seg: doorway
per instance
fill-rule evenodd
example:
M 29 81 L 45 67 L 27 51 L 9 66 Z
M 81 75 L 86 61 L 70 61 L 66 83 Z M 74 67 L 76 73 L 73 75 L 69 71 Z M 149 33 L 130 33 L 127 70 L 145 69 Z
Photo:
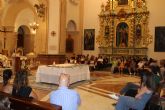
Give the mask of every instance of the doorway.
M 17 48 L 22 48 L 23 50 L 23 54 L 26 55 L 26 54 L 34 51 L 34 37 L 30 34 L 30 30 L 27 26 L 23 25 L 18 28 L 17 41 Z
M 17 42 L 17 48 L 24 48 L 24 39 L 25 33 L 22 27 L 19 27 L 18 29 Z

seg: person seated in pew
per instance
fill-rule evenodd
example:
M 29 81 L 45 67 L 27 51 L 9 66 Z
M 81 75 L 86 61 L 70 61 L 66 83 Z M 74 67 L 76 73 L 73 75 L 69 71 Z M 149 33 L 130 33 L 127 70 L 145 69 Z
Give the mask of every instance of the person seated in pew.
M 165 81 L 165 64 L 163 64 L 162 66 L 161 64 L 160 70 L 160 74 L 162 81 Z
M 109 94 L 109 96 L 113 98 L 113 97 L 116 98 L 120 95 L 128 95 L 133 97 L 137 94 L 137 90 L 141 87 L 141 84 L 146 80 L 145 76 L 146 78 L 146 71 L 150 71 L 152 73 L 153 77 L 153 81 L 155 82 L 157 89 L 158 89 L 159 85 L 160 87 L 161 81 L 159 77 L 159 75 L 155 74 L 160 70 L 156 68 L 158 67 L 152 66 L 151 66 L 148 68 L 143 69 L 140 74 L 142 74 L 140 78 L 141 82 L 140 80 L 140 83 L 137 83 L 129 82 L 125 85 L 127 86 L 125 86 L 120 90 L 119 94 Z M 159 91 L 157 90 L 156 90 L 157 93 Z
M 13 81 L 13 86 L 8 84 L 8 83 L 6 83 L 5 84 L 6 79 L 7 81 L 8 82 L 8 80 L 9 80 L 11 76 L 10 75 L 6 77 L 5 81 L 4 79 L 4 84 L 3 89 L 2 91 L 13 95 L 16 96 L 24 97 L 29 98 L 33 98 L 38 99 L 38 97 L 36 93 L 34 91 L 29 85 L 28 76 L 28 71 L 26 69 L 22 69 L 18 71 L 15 75 L 14 82 Z
M 125 63 L 124 60 L 121 60 L 119 65 L 118 68 L 120 74 L 122 74 L 125 67 Z
M 103 57 L 99 55 L 97 60 L 96 65 L 97 70 L 102 70 L 103 68 Z
M 136 75 L 137 71 L 136 59 L 135 61 L 135 59 L 131 59 L 129 66 L 129 74 L 132 75 L 132 74 Z
M 38 99 L 38 97 L 36 93 L 34 91 L 29 85 L 28 75 L 28 71 L 26 69 L 22 69 L 18 71 L 15 76 L 12 90 L 12 95 L 17 96 L 23 97 L 32 98 Z
M 58 90 L 52 91 L 50 95 L 50 103 L 55 104 L 62 106 L 62 110 L 78 110 L 78 107 L 80 104 L 81 103 L 80 96 L 76 91 L 69 89 L 68 88 L 69 84 L 70 76 L 67 74 L 62 73 L 60 76 L 59 81 L 59 86 Z
M 149 100 L 154 92 L 155 92 L 156 88 L 156 84 L 154 80 L 153 79 L 153 74 L 151 72 L 147 71 L 144 72 L 146 73 L 143 81 L 138 91 L 138 92 L 135 97 L 125 96 L 120 96 L 117 103 L 115 108 L 117 109 L 115 110 L 129 110 L 130 108 L 138 110 L 142 110 L 144 109 L 146 104 Z
M 12 70 L 10 69 L 5 69 L 3 72 L 3 82 L 2 91 L 6 93 L 9 93 L 12 88 L 12 87 L 9 83 L 12 76 Z M 11 94 L 11 93 L 10 92 L 10 94 Z
M 10 110 L 10 105 L 11 101 L 10 103 L 9 98 L 1 94 L 0 95 L 0 110 Z
M 119 62 L 118 62 L 117 58 L 112 58 L 111 61 L 112 65 L 111 70 L 112 73 L 117 73 L 118 71 L 118 66 Z

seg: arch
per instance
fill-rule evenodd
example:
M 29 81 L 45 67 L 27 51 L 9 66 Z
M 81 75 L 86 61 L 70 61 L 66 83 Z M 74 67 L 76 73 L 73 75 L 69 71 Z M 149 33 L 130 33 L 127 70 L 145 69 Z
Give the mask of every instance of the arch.
M 36 13 L 34 7 L 28 2 L 30 1 L 24 1 L 16 3 L 14 3 L 18 1 L 13 2 L 15 1 L 8 1 L 6 4 L 4 11 L 1 18 L 2 18 L 3 25 L 13 25 L 14 26 L 17 15 L 23 10 L 28 8 L 29 9 L 30 9 L 34 12 L 32 13 Z M 12 16 L 12 17 L 9 16 L 13 15 Z
M 17 48 L 23 48 L 24 46 L 24 37 L 25 33 L 23 27 L 19 27 L 18 29 L 17 40 Z
M 42 2 L 45 6 L 46 8 L 48 5 L 48 1 L 46 0 L 21 0 L 21 3 L 20 0 L 8 0 L 7 2 L 6 0 L 5 10 L 2 15 L 2 17 L 1 17 L 5 25 L 6 24 L 10 24 L 14 22 L 16 18 L 15 18 L 20 11 L 26 8 L 30 8 L 33 12 L 35 15 L 36 17 L 37 13 L 36 10 L 34 6 L 36 4 L 42 4 Z M 11 14 L 12 12 L 13 17 L 11 18 L 9 17 Z M 6 19 L 10 19 L 11 20 L 6 20 Z
M 70 20 L 67 25 L 67 31 L 76 31 L 77 29 L 77 28 L 76 24 L 74 20 Z
M 33 52 L 34 48 L 34 38 L 32 35 L 31 37 L 30 30 L 28 27 L 29 26 L 23 25 L 22 25 L 18 28 L 17 33 L 18 31 L 17 38 L 17 48 L 23 48 L 23 53 L 26 54 L 30 52 Z
M 15 25 L 14 26 L 16 31 L 21 25 L 25 25 L 29 26 L 29 23 L 37 22 L 36 21 L 35 13 L 31 10 L 33 9 L 28 8 L 24 8 L 26 9 L 23 9 L 18 13 L 16 18 L 15 21 Z M 25 22 L 25 19 L 28 21 L 30 22 Z
M 128 32 L 129 34 L 128 29 L 129 31 L 128 27 L 129 28 L 127 24 L 128 23 L 122 22 L 118 24 L 116 30 L 116 47 L 128 47 Z
M 25 36 L 29 36 L 24 38 L 26 39 L 27 37 L 32 42 L 35 42 L 36 46 L 38 44 L 34 38 L 38 38 L 38 37 L 40 35 L 36 34 L 37 37 L 34 37 L 35 36 L 33 31 L 34 30 L 30 28 L 29 23 L 34 22 L 38 22 L 36 23 L 41 24 L 42 27 L 46 26 L 46 29 L 40 28 L 38 32 L 40 32 L 41 29 L 43 29 L 42 33 L 47 34 L 48 30 L 47 32 L 48 27 L 47 26 L 48 20 L 46 19 L 46 22 L 42 22 L 42 19 L 38 18 L 34 5 L 37 4 L 45 4 L 46 9 L 48 6 L 49 1 L 47 0 L 0 0 L 3 1 L 5 6 L 4 7 L 1 13 L 1 19 L 0 24 L 3 26 L 9 26 L 13 27 L 14 32 L 11 35 L 11 37 L 6 39 L 7 44 L 9 41 L 10 43 L 11 44 L 6 46 L 8 47 L 6 47 L 9 51 L 11 54 L 17 47 L 17 35 L 13 34 L 16 33 L 17 33 L 19 28 L 23 25 L 27 26 L 30 30 L 30 33 L 27 34 L 25 30 Z M 35 52 L 36 51 L 38 51 L 40 47 L 41 46 L 39 46 L 35 48 Z M 48 16 L 48 10 L 46 10 L 46 17 Z M 43 37 L 43 39 L 46 39 L 47 36 L 46 35 L 41 37 Z M 34 50 L 33 48 L 29 49 L 32 50 Z M 2 40 L 0 39 L 3 43 L 3 38 Z M 34 44 L 32 43 L 32 48 L 33 46 Z M 26 30 L 26 28 L 23 29 Z M 46 41 L 47 40 L 43 41 L 46 42 Z M 44 45 L 43 47 L 45 48 Z M 26 50 L 26 47 L 25 48 Z

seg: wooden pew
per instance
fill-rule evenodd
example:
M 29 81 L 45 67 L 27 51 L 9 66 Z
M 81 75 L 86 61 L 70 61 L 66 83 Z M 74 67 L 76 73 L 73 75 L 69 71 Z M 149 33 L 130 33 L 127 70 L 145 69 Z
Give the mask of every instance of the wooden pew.
M 18 110 L 62 110 L 62 107 L 58 105 L 52 104 L 45 102 L 39 101 L 34 99 L 28 98 L 24 98 L 10 95 L 10 94 L 2 92 L 1 90 L 0 93 L 1 94 L 7 96 L 11 102 L 11 109 Z

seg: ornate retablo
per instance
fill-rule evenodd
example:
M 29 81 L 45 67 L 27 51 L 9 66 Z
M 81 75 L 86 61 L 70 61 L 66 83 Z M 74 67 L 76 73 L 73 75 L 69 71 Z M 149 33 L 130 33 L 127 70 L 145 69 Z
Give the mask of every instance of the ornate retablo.
M 129 56 L 129 53 L 134 54 L 132 53 L 137 53 L 139 52 L 129 52 L 130 50 L 132 51 L 136 49 L 136 48 L 141 51 L 143 52 L 144 48 L 146 50 L 148 45 L 152 42 L 152 37 L 149 33 L 148 23 L 149 19 L 149 11 L 147 10 L 146 1 L 144 0 L 107 0 L 106 5 L 102 4 L 101 7 L 101 11 L 99 15 L 99 19 L 100 23 L 99 35 L 97 37 L 96 41 L 98 44 L 100 49 L 100 54 L 102 54 L 101 52 L 106 53 L 104 54 L 113 54 L 114 50 L 123 48 L 127 51 Z M 108 50 L 109 53 L 105 51 L 102 50 Z M 145 53 L 142 54 L 146 54 L 146 51 Z

